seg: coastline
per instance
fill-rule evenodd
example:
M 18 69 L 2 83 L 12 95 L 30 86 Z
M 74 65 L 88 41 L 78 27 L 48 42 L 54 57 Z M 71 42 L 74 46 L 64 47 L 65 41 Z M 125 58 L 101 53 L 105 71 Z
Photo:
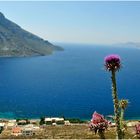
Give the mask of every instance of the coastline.
M 10 117 L 8 119 L 8 115 L 12 113 L 9 112 L 0 117 L 0 124 L 2 127 L 1 132 L 0 139 L 6 139 L 10 137 L 10 138 L 15 139 L 26 139 L 31 138 L 40 139 L 44 139 L 48 138 L 52 139 L 56 138 L 63 139 L 71 138 L 76 139 L 99 139 L 99 136 L 94 134 L 89 128 L 90 119 L 82 118 L 74 118 L 69 117 L 69 118 L 55 116 L 46 116 L 46 118 L 36 117 L 12 117 L 14 118 Z M 127 126 L 126 138 L 132 138 L 132 139 L 136 137 L 135 132 L 135 126 L 139 124 L 140 124 L 139 118 L 137 117 L 138 118 L 134 118 L 126 119 L 124 120 Z M 109 126 L 107 131 L 106 132 L 106 138 L 115 138 L 115 124 L 114 122 L 110 123 L 109 121 Z M 27 130 L 27 133 L 29 129 L 31 133 L 29 135 L 25 133 Z M 60 119 L 64 121 L 60 123 Z M 55 122 L 51 121 L 55 119 Z M 18 132 L 16 131 L 19 130 Z
M 39 121 L 42 116 L 38 117 L 14 117 L 2 116 L 4 117 L 0 117 L 0 120 L 12 120 L 21 119 L 25 119 Z M 88 122 L 92 119 L 81 118 L 75 117 L 64 117 L 66 120 L 75 119 L 73 120 L 78 120 L 86 122 Z M 140 117 L 134 117 L 132 118 L 125 118 L 124 120 L 128 122 L 139 121 L 140 121 Z M 54 117 L 61 117 L 63 116 L 43 116 L 46 117 L 51 117 L 49 118 Z M 107 120 L 109 120 L 108 118 Z

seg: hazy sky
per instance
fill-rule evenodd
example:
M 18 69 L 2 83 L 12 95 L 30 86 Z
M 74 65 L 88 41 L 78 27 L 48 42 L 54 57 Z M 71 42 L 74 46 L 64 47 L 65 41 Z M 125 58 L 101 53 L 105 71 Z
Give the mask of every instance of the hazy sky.
M 37 2 L 4 2 L 0 1 L 0 11 L 5 14 L 6 17 L 18 24 L 25 29 L 40 36 L 50 41 L 65 42 L 89 43 L 104 44 L 112 43 L 129 42 L 133 41 L 134 42 L 140 42 L 140 1 L 134 2 L 98 2 L 92 1 L 86 2 L 77 2 L 73 1 L 69 2 L 66 1 L 58 2 L 53 1 L 51 2 L 48 1 L 44 2 L 35 1 Z

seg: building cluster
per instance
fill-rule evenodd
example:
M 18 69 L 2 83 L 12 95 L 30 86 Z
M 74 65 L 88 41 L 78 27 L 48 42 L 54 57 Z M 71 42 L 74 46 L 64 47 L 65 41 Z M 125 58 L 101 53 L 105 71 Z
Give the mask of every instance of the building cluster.
M 0 122 L 0 131 L 2 134 L 4 130 L 9 132 L 11 136 L 32 136 L 37 135 L 35 134 L 46 126 L 49 125 L 57 126 L 55 125 L 70 125 L 70 122 L 68 120 L 64 120 L 64 118 L 44 118 L 44 124 L 42 125 L 40 125 L 40 121 L 39 119 L 29 120 L 26 119 L 14 120 L 1 119 Z

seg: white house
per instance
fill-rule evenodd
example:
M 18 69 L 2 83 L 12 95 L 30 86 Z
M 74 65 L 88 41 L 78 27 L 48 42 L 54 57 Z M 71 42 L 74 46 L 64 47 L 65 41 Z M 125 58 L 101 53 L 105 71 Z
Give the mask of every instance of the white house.
M 64 124 L 64 118 L 53 117 L 51 118 L 45 118 L 45 122 L 46 124 L 55 125 L 60 124 Z
M 6 125 L 7 130 L 8 129 L 11 129 L 18 124 L 15 122 L 8 122 Z
M 26 127 L 22 129 L 22 135 L 25 136 L 31 136 L 35 135 L 35 130 L 34 132 L 33 128 L 26 128 Z

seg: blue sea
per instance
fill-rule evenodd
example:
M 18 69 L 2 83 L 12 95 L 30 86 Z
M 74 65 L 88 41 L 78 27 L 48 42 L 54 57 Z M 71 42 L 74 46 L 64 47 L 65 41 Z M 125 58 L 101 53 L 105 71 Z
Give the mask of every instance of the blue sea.
M 105 70 L 104 65 L 104 57 L 109 54 L 115 53 L 120 55 L 122 59 L 122 66 L 121 70 L 117 74 L 117 83 L 119 98 L 128 99 L 129 103 L 125 116 L 128 119 L 140 119 L 140 49 L 136 48 L 116 47 L 110 47 L 99 45 L 91 45 L 61 44 L 65 51 L 56 52 L 52 55 L 47 56 L 12 58 L 0 58 L 0 118 L 39 118 L 42 116 L 55 116 L 59 117 L 63 116 L 67 118 L 71 118 L 90 119 L 94 110 L 104 115 L 108 115 L 113 114 L 113 107 L 111 89 L 111 77 L 110 73 Z

